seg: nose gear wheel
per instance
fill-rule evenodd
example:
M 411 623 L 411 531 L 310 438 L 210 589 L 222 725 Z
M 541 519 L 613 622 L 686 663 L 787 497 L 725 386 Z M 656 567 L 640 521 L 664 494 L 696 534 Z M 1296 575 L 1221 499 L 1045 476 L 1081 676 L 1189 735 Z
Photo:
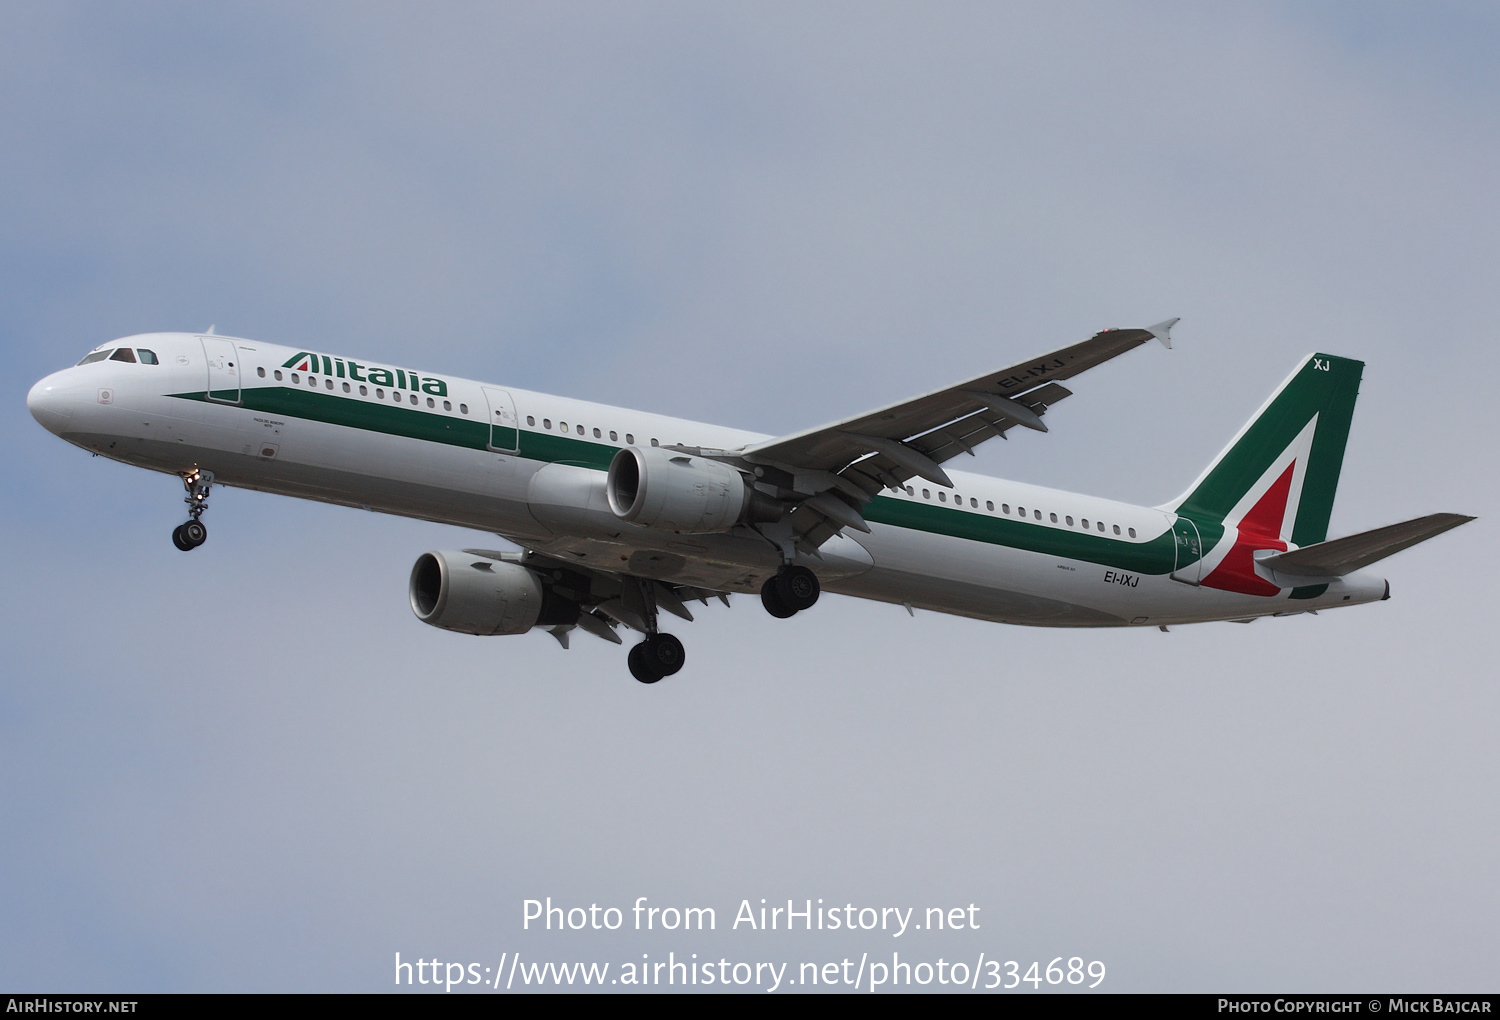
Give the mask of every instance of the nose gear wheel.
M 187 495 L 184 500 L 188 505 L 189 520 L 175 529 L 172 534 L 173 543 L 179 550 L 190 551 L 203 544 L 207 538 L 207 529 L 199 519 L 208 507 L 208 496 L 214 480 L 213 472 L 196 470 L 182 476 Z
M 181 551 L 190 551 L 206 542 L 207 534 L 206 526 L 196 520 L 190 520 L 174 529 L 172 535 L 173 544 Z

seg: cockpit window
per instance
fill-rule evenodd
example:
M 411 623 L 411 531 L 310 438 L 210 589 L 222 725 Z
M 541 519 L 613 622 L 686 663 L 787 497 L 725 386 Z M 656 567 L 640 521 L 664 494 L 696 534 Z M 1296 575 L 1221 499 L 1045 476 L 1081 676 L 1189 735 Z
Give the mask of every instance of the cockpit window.
M 155 365 L 159 363 L 156 355 L 153 351 L 146 349 L 138 349 L 137 352 L 140 362 L 144 364 Z
M 136 358 L 132 349 L 128 348 L 119 348 L 111 355 L 109 360 L 131 363 L 136 363 Z
M 113 352 L 109 350 L 104 350 L 91 353 L 83 358 L 78 364 L 80 366 L 97 362 L 105 359 Z

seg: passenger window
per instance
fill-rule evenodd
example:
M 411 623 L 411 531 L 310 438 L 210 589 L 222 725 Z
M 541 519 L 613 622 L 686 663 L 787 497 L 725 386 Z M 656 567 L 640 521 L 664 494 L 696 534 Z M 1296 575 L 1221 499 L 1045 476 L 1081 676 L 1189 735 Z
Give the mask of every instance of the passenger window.
M 264 367 L 257 367 L 257 373 L 258 377 L 262 378 L 266 378 L 266 373 Z
M 930 490 L 924 488 L 922 491 L 922 495 L 924 499 L 930 499 L 931 497 Z
M 594 438 L 602 438 L 602 434 L 600 428 L 593 428 L 593 434 Z
M 986 506 L 987 510 L 993 512 L 995 508 L 993 502 L 986 500 Z
M 291 381 L 295 384 L 300 385 L 300 376 L 296 373 L 291 374 Z
M 576 431 L 579 436 L 585 435 L 585 427 L 580 424 L 576 426 Z
M 544 429 L 550 430 L 552 426 L 550 419 L 544 418 L 543 421 L 543 425 Z
M 528 415 L 527 418 L 527 422 L 528 426 L 535 426 L 536 422 L 534 416 Z
M 428 397 L 426 403 L 429 408 L 433 408 L 436 406 L 434 398 Z
M 1024 507 L 1018 506 L 1017 511 L 1018 516 L 1025 518 L 1026 514 L 1026 511 Z
M 467 405 L 468 404 L 462 403 L 459 405 L 461 414 L 468 414 L 469 412 Z
M 334 383 L 333 379 L 329 378 L 325 380 L 325 388 L 330 391 L 334 389 Z
M 609 437 L 612 442 L 618 441 L 618 436 L 616 431 L 612 430 L 609 433 Z
M 109 357 L 111 351 L 96 351 L 85 356 L 78 364 L 80 366 L 98 362 L 104 360 Z
M 1049 514 L 1051 523 L 1058 523 L 1058 514 L 1054 513 Z
M 444 410 L 451 412 L 452 408 L 451 402 L 447 400 L 444 400 L 443 405 Z M 534 424 L 534 420 L 530 423 Z
M 365 385 L 361 385 L 359 388 L 359 392 L 361 396 L 368 396 L 368 390 Z
M 383 400 L 385 396 L 385 391 L 381 388 L 377 387 L 376 392 L 377 399 Z
M 1121 529 L 1119 525 L 1113 525 L 1113 533 L 1117 536 L 1121 534 Z
M 939 501 L 946 502 L 947 498 L 946 493 L 942 491 L 939 491 L 938 495 Z
M 971 497 L 970 502 L 971 508 L 977 508 L 978 502 L 976 498 Z
M 282 371 L 278 369 L 279 370 L 274 370 L 274 377 L 276 381 L 283 381 L 283 375 Z
M 567 433 L 569 429 L 568 424 L 565 422 L 559 421 L 559 431 L 563 433 Z
M 144 364 L 155 365 L 159 364 L 156 354 L 152 351 L 147 349 L 138 349 L 139 361 Z M 263 368 L 259 370 L 261 377 L 265 375 Z
M 110 356 L 109 360 L 130 363 L 136 363 L 136 358 L 134 352 L 128 348 L 119 348 Z
M 1105 531 L 1105 524 L 1102 522 L 1097 522 L 1097 530 L 1101 533 Z
M 1128 533 L 1129 537 L 1133 538 L 1137 537 L 1136 533 L 1136 529 L 1132 527 L 1128 529 Z
M 1042 519 L 1042 513 L 1039 509 L 1033 511 L 1035 519 L 1039 521 Z
M 653 447 L 658 447 L 660 442 L 655 438 L 650 439 L 650 445 Z
M 626 443 L 632 446 L 635 442 L 633 434 L 626 433 Z
M 1081 525 L 1084 529 L 1088 529 L 1090 526 L 1088 519 L 1081 519 Z
M 343 392 L 347 393 L 351 393 L 351 384 L 345 381 L 342 385 Z
M 1074 519 L 1070 516 L 1066 516 L 1065 519 L 1067 525 L 1071 527 L 1074 523 Z
M 418 396 L 414 393 L 409 395 L 409 403 L 414 406 L 418 404 Z
M 1002 504 L 1002 512 L 1007 515 L 1011 513 L 1009 504 Z

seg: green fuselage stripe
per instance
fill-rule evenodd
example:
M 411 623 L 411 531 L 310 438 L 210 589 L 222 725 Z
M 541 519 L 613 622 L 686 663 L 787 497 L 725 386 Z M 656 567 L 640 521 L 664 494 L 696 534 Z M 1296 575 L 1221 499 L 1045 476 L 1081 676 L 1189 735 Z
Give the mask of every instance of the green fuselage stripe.
M 1130 542 L 980 513 L 878 495 L 861 510 L 868 521 L 1109 566 L 1145 574 L 1168 574 L 1175 566 L 1174 538 L 1170 530 L 1147 542 Z
M 872 522 L 1103 565 L 1144 574 L 1168 574 L 1175 568 L 1174 535 L 1169 531 L 1147 542 L 1132 542 L 886 496 L 877 496 L 861 510 L 865 518 Z M 324 392 L 278 387 L 244 387 L 239 406 L 245 409 L 475 450 L 492 450 L 491 427 L 479 416 L 462 416 Z M 579 438 L 519 430 L 519 456 L 530 460 L 606 470 L 620 447 Z M 493 441 L 502 453 L 514 453 L 514 430 L 496 426 Z M 181 399 L 205 400 L 205 392 L 170 394 Z
M 522 430 L 520 441 L 520 457 L 551 463 L 559 463 L 601 470 L 607 470 L 619 448 L 582 439 Z
M 489 449 L 490 429 L 484 421 L 412 407 L 382 403 L 342 395 L 281 387 L 245 387 L 241 392 L 240 408 L 258 412 L 293 417 L 397 436 L 479 450 Z M 205 393 L 171 394 L 180 398 L 204 400 Z

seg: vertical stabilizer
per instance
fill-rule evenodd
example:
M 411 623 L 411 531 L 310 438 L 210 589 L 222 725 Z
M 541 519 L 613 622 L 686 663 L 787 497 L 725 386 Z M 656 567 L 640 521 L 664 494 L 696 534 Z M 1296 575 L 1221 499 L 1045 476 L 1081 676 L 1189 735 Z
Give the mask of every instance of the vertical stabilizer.
M 1302 547 L 1325 540 L 1364 363 L 1317 352 L 1307 357 L 1185 493 L 1164 507 L 1194 521 L 1201 528 L 1233 527 Z

